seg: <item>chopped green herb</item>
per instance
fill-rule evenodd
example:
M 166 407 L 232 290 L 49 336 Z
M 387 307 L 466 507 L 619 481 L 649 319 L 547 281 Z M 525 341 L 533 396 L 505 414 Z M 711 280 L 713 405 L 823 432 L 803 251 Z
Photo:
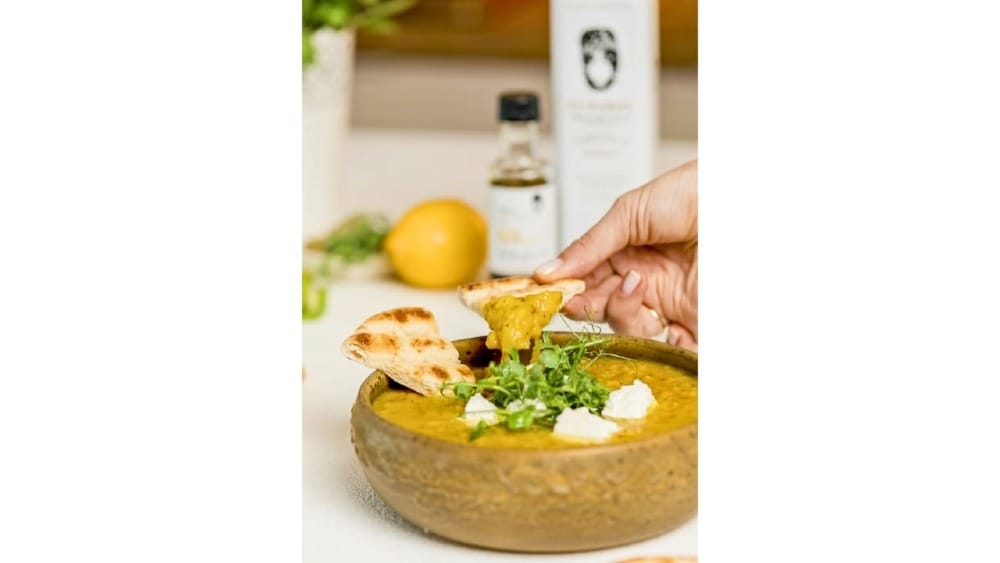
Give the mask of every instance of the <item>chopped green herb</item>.
M 472 430 L 470 434 L 470 441 L 478 438 L 484 434 L 489 428 L 489 424 L 484 420 L 480 420 L 475 426 Z
M 531 405 L 518 411 L 509 413 L 506 418 L 507 427 L 512 430 L 524 429 L 530 427 L 533 423 L 534 416 L 536 411 Z

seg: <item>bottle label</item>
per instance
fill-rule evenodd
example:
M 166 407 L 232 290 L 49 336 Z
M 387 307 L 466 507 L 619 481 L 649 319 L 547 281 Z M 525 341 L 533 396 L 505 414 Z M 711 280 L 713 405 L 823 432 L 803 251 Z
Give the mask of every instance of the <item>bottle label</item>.
M 536 267 L 556 256 L 559 250 L 557 239 L 558 234 L 556 190 L 552 183 L 529 187 L 489 186 L 490 217 L 489 232 L 489 267 L 492 274 L 501 276 L 530 275 Z

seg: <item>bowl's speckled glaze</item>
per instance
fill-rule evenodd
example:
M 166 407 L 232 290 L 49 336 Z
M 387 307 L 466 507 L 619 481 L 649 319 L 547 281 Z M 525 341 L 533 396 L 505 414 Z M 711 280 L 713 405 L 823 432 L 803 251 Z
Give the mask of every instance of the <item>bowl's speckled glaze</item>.
M 626 544 L 663 534 L 686 522 L 697 513 L 697 423 L 670 432 L 633 442 L 552 451 L 485 448 L 448 442 L 404 430 L 375 414 L 371 401 L 389 386 L 385 375 L 375 372 L 363 382 L 352 412 L 352 442 L 367 479 L 383 500 L 406 519 L 430 532 L 458 542 L 495 549 L 532 552 L 560 552 L 590 550 Z M 615 336 L 608 351 L 628 357 L 646 359 L 671 365 L 697 375 L 697 354 L 653 340 Z M 485 337 L 454 341 L 464 362 L 472 366 L 486 366 L 495 353 L 485 348 Z M 573 336 L 568 333 L 551 333 L 554 342 L 563 343 Z

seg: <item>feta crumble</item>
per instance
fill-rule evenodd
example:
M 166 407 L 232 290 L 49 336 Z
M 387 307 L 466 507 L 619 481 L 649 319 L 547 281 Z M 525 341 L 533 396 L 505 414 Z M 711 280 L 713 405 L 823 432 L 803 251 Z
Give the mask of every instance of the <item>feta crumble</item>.
M 650 387 L 640 380 L 636 378 L 632 384 L 623 386 L 610 394 L 602 413 L 606 417 L 622 419 L 640 419 L 645 417 L 649 408 L 655 401 Z
M 465 406 L 464 420 L 469 423 L 474 425 L 480 421 L 484 421 L 488 424 L 493 425 L 498 423 L 498 418 L 496 412 L 496 406 L 493 404 L 480 393 L 471 396 Z
M 584 406 L 574 409 L 565 409 L 558 416 L 553 430 L 555 434 L 567 437 L 595 440 L 605 440 L 619 430 L 618 425 L 593 414 Z

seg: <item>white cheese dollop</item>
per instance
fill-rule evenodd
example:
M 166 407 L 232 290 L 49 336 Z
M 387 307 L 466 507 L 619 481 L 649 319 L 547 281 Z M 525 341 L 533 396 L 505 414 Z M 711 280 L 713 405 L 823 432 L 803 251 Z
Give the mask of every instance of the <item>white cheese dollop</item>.
M 553 430 L 555 434 L 568 437 L 595 440 L 605 440 L 619 430 L 618 425 L 593 414 L 584 406 L 574 409 L 565 409 L 558 416 Z
M 645 417 L 649 408 L 655 401 L 650 387 L 636 378 L 631 385 L 625 385 L 611 393 L 602 412 L 602 416 L 621 419 L 640 419 Z
M 497 424 L 498 420 L 496 412 L 496 406 L 493 404 L 480 393 L 471 396 L 465 406 L 464 420 L 469 423 L 475 425 L 481 420 L 491 425 Z
M 535 412 L 544 414 L 548 409 L 544 402 L 538 399 L 527 399 L 523 400 L 517 399 L 510 402 L 506 408 L 506 410 L 512 413 L 522 410 L 527 406 L 534 406 Z

